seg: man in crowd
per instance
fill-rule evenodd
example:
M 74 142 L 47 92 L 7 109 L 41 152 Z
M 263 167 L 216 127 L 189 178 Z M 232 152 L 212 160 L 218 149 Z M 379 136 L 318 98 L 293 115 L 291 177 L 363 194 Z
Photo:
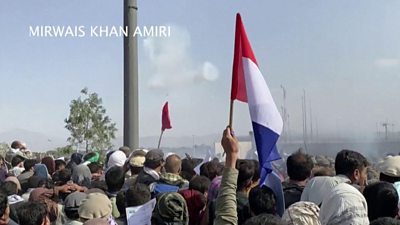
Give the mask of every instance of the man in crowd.
M 164 154 L 161 150 L 157 149 L 153 149 L 155 150 L 151 150 L 146 153 L 143 171 L 141 171 L 138 175 L 136 182 L 138 183 L 142 183 L 146 185 L 149 185 L 159 180 L 161 171 L 164 165 Z
M 337 185 L 341 183 L 348 183 L 353 185 L 359 189 L 365 187 L 367 179 L 367 169 L 369 165 L 368 161 L 363 155 L 358 152 L 350 150 L 343 150 L 336 154 L 335 164 L 336 176 L 332 177 L 327 176 L 323 176 L 315 177 L 310 180 L 305 187 L 301 196 L 301 201 L 309 201 L 313 202 L 318 205 L 321 205 L 324 197 L 330 194 L 331 190 Z
M 310 156 L 300 151 L 297 151 L 288 157 L 286 161 L 287 168 L 287 172 L 289 179 L 283 182 L 282 185 L 284 194 L 285 204 L 285 208 L 287 208 L 292 204 L 296 202 L 300 201 L 303 190 L 307 182 L 311 175 L 311 172 L 314 166 L 312 159 Z

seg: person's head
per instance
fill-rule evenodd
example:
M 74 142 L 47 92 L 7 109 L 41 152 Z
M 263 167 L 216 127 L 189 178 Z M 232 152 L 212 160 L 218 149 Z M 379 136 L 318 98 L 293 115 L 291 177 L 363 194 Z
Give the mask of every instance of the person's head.
M 102 168 L 99 163 L 90 163 L 88 166 L 90 170 L 91 173 L 93 174 L 98 173 L 102 173 Z
M 263 213 L 256 216 L 252 217 L 245 222 L 244 225 L 287 225 L 287 223 L 283 222 L 279 217 L 271 214 Z
M 314 164 L 312 158 L 308 155 L 300 151 L 297 151 L 289 156 L 286 161 L 287 171 L 289 178 L 294 181 L 302 181 L 306 180 L 311 176 L 311 172 L 314 166 Z
M 46 206 L 42 203 L 37 202 L 33 202 L 29 201 L 31 202 L 25 202 L 21 204 L 18 208 L 17 213 L 20 224 L 29 225 L 50 225 L 49 215 L 47 211 Z
M 49 156 L 45 156 L 47 157 L 42 158 L 41 162 L 47 167 L 47 170 L 50 175 L 54 175 L 53 174 L 55 171 L 55 163 L 53 158 Z
M 276 212 L 276 198 L 272 189 L 266 186 L 257 186 L 250 190 L 249 197 L 249 204 L 252 214 L 257 215 L 261 214 L 262 213 L 275 214 Z
M 171 192 L 167 192 L 161 194 L 157 196 L 157 203 L 153 212 L 152 220 L 152 224 L 172 224 L 170 223 L 177 224 L 188 224 L 189 218 L 187 205 L 185 200 L 179 193 Z
M 208 177 L 202 176 L 195 176 L 190 180 L 189 185 L 189 189 L 197 190 L 198 191 L 205 195 L 207 198 L 208 191 L 209 185 L 210 187 L 211 182 Z
M 108 217 L 111 215 L 112 211 L 112 204 L 110 200 L 106 195 L 99 193 L 90 193 L 92 194 L 88 194 L 86 198 L 79 207 L 78 211 L 80 219 L 83 222 L 95 218 L 103 218 Z
M 207 162 L 201 165 L 200 168 L 200 175 L 208 177 L 211 181 L 212 180 L 217 176 L 223 175 L 220 167 L 219 166 L 219 162 L 217 161 L 212 160 L 212 161 Z
M 343 150 L 336 154 L 335 165 L 335 170 L 337 175 L 344 175 L 348 177 L 351 181 L 353 183 L 361 186 L 365 186 L 367 179 L 367 168 L 369 164 L 367 160 L 363 155 L 358 152 L 350 150 Z
M 127 159 L 127 158 L 124 152 L 117 150 L 118 151 L 113 151 L 109 153 L 108 161 L 107 162 L 106 167 L 109 168 L 115 166 L 124 166 Z
M 66 197 L 64 203 L 64 211 L 66 216 L 70 219 L 74 220 L 78 220 L 79 219 L 79 215 L 78 210 L 80 206 L 83 202 L 83 200 L 87 198 L 87 194 L 82 192 L 73 192 Z
M 24 167 L 25 171 L 33 171 L 33 169 L 34 165 L 38 162 L 34 159 L 26 159 L 23 164 L 24 164 Z
M 67 183 L 67 182 L 71 180 L 72 173 L 71 172 L 69 169 L 63 169 L 58 171 L 53 174 L 52 179 L 55 183 L 55 184 L 59 185 L 63 185 Z
M 64 160 L 60 159 L 56 159 L 55 162 L 55 167 L 56 171 L 59 171 L 65 169 L 66 165 L 66 162 Z
M 122 153 L 123 151 L 126 156 L 127 157 L 128 157 L 131 151 L 129 147 L 127 146 L 123 146 L 118 149 L 118 150 L 122 151 Z
M 0 225 L 7 225 L 10 220 L 10 208 L 8 202 L 8 198 L 7 194 L 2 191 L 0 191 Z
M 285 211 L 281 219 L 289 225 L 321 225 L 321 223 L 319 219 L 319 213 L 320 209 L 319 208 L 315 203 L 311 202 L 300 201 L 293 204 L 288 207 Z
M 165 171 L 168 173 L 176 174 L 180 174 L 181 170 L 181 159 L 178 155 L 174 154 L 170 154 L 166 159 L 164 167 L 165 167 Z
M 81 158 L 83 158 L 82 154 L 78 153 L 73 153 L 71 156 L 71 157 L 70 161 L 76 164 L 76 165 L 80 165 L 78 164 L 82 163 L 83 159 Z
M 154 149 L 147 152 L 145 158 L 144 166 L 152 169 L 158 171 L 156 172 L 160 172 L 162 168 L 164 163 L 164 158 L 163 160 L 164 154 L 160 149 Z
M 393 218 L 389 217 L 383 217 L 379 218 L 373 221 L 371 221 L 370 225 L 400 225 L 400 220 L 398 219 Z
M 246 192 L 250 189 L 252 185 L 252 181 L 254 174 L 255 170 L 254 169 L 254 165 L 252 161 L 248 160 L 237 160 L 236 167 L 236 168 L 239 172 L 237 180 L 237 192 L 242 191 Z
M 149 188 L 147 185 L 140 183 L 136 183 L 135 185 L 131 187 L 125 192 L 126 200 L 126 206 L 129 207 L 133 207 L 137 206 L 142 205 L 151 200 L 151 193 Z
M 116 166 L 109 168 L 105 175 L 105 180 L 108 188 L 108 192 L 113 193 L 111 192 L 116 192 L 120 191 L 124 183 L 125 179 L 125 172 L 122 167 Z
M 35 188 L 44 187 L 46 186 L 48 182 L 47 179 L 37 176 L 33 175 L 35 176 L 30 177 L 28 180 L 28 188 Z
M 368 206 L 368 215 L 370 222 L 380 217 L 395 217 L 398 212 L 398 207 L 399 197 L 397 192 L 392 183 L 385 182 L 376 182 L 365 187 L 363 194 L 367 202 Z
M 190 180 L 196 175 L 196 171 L 195 173 L 194 169 L 196 166 L 196 164 L 194 160 L 190 158 L 186 158 L 182 159 L 182 164 L 181 177 L 187 180 Z
M 136 154 L 131 156 L 129 160 L 129 167 L 132 175 L 138 174 L 142 171 L 144 164 L 145 160 L 145 156 L 146 154 L 144 151 L 140 150 L 139 151 L 135 151 Z M 137 152 L 141 152 L 140 154 Z
M 11 143 L 11 148 L 14 149 L 25 149 L 25 147 L 22 143 L 21 141 L 16 140 Z
M 381 181 L 385 181 L 390 183 L 394 183 L 400 181 L 400 156 L 387 156 L 378 166 L 380 172 L 379 179 Z
M 13 195 L 18 193 L 17 183 L 16 185 L 15 183 L 10 181 L 6 181 L 6 182 L 2 184 L 0 189 L 1 191 L 1 192 L 5 193 L 9 196 Z
M 85 162 L 87 161 L 91 163 L 95 163 L 99 161 L 100 155 L 98 152 L 91 152 L 87 153 L 87 154 L 83 156 L 83 161 Z
M 23 163 L 25 159 L 24 157 L 23 159 L 23 157 L 19 155 L 16 155 L 12 158 L 11 163 L 12 167 L 23 167 Z

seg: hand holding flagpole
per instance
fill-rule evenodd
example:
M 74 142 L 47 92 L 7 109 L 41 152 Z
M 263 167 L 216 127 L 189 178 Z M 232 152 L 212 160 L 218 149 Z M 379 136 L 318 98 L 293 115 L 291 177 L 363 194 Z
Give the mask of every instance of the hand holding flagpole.
M 169 115 L 168 100 L 164 105 L 162 111 L 162 123 L 161 132 L 158 143 L 158 147 L 157 147 L 159 150 L 161 142 L 163 133 L 166 129 L 170 129 L 172 128 L 170 119 Z

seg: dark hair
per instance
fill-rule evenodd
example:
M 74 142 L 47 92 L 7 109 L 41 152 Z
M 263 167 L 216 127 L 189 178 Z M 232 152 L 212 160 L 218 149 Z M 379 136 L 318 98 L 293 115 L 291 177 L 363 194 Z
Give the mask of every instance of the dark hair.
M 99 163 L 90 163 L 88 166 L 92 174 L 95 173 L 99 172 L 101 169 L 102 171 L 102 169 Z
M 400 177 L 396 177 L 387 175 L 383 173 L 380 173 L 379 178 L 380 181 L 385 181 L 393 184 L 394 183 L 400 181 Z
M 11 148 L 14 149 L 19 149 L 22 145 L 22 143 L 20 141 L 16 140 L 11 143 Z
M 245 225 L 288 225 L 283 221 L 277 216 L 265 213 L 262 213 L 247 220 L 244 224 Z
M 55 169 L 58 170 L 59 170 L 62 165 L 65 167 L 66 167 L 66 162 L 65 161 L 60 159 L 56 159 L 55 162 Z
M 142 205 L 151 200 L 151 195 L 149 187 L 147 185 L 140 183 L 136 183 L 135 185 L 129 188 L 126 192 L 126 206 L 128 207 L 132 207 Z
M 56 172 L 55 173 L 52 177 L 53 181 L 58 185 L 63 185 L 67 183 L 67 182 L 71 180 L 71 174 L 72 176 L 71 170 L 67 169 L 63 169 Z
M 379 218 L 371 222 L 370 225 L 400 225 L 400 220 L 394 218 L 386 217 L 383 217 Z
M 105 181 L 101 180 L 99 181 L 92 181 L 91 184 L 91 189 L 99 189 L 105 192 L 106 192 L 108 188 L 107 189 L 107 185 Z
M 119 191 L 122 187 L 124 183 L 125 179 L 125 172 L 122 167 L 116 166 L 112 166 L 114 167 L 109 168 L 105 175 L 105 180 L 107 185 L 108 191 L 109 192 L 115 192 Z
M 236 169 L 238 170 L 237 187 L 237 191 L 241 191 L 250 186 L 253 178 L 254 172 L 254 165 L 252 161 L 248 160 L 237 160 L 236 165 Z
M 34 175 L 35 176 L 31 176 L 28 180 L 28 188 L 36 188 L 41 187 L 47 185 L 48 181 L 44 178 Z
M 23 202 L 19 207 L 17 211 L 18 218 L 20 222 L 20 224 L 29 225 L 41 225 L 43 221 L 48 215 L 48 213 L 46 207 L 43 203 L 35 202 Z
M 211 182 L 208 177 L 202 176 L 195 176 L 190 180 L 189 185 L 189 189 L 197 190 L 203 194 L 208 191 L 209 185 L 210 187 Z
M 305 180 L 311 176 L 311 172 L 314 166 L 314 164 L 312 158 L 308 155 L 300 151 L 297 151 L 289 156 L 287 159 L 286 163 L 287 169 L 287 173 L 290 179 L 296 181 L 301 181 Z
M 8 196 L 4 191 L 0 191 L 0 216 L 1 218 L 4 214 L 8 206 Z
M 212 160 L 212 161 L 207 162 L 200 166 L 200 175 L 206 176 L 207 177 L 211 180 L 212 180 L 216 177 L 221 175 L 222 173 L 222 171 L 220 167 L 219 166 L 219 162 L 217 161 Z
M 24 167 L 25 171 L 29 171 L 33 166 L 34 168 L 34 165 L 38 162 L 34 159 L 26 159 L 24 162 Z
M 252 161 L 254 167 L 254 171 L 253 180 L 252 178 L 253 183 L 255 183 L 259 181 L 260 177 L 260 165 L 258 160 L 252 159 L 254 160 L 249 160 Z
M 195 163 L 193 159 L 184 158 L 183 160 L 182 158 L 182 166 L 181 175 L 184 179 L 189 180 L 191 180 L 196 173 L 195 174 L 194 168 L 196 167 Z
M 384 182 L 376 182 L 365 187 L 364 191 L 363 193 L 368 205 L 368 217 L 370 221 L 372 221 L 380 217 L 396 217 L 398 210 L 398 205 L 399 197 L 397 192 L 392 183 Z
M 16 166 L 25 160 L 22 156 L 16 155 L 12 158 L 11 163 L 12 167 L 15 167 Z
M 276 198 L 272 189 L 266 186 L 258 186 L 251 189 L 251 190 L 249 194 L 249 202 L 250 210 L 256 215 L 258 215 L 264 213 L 275 214 L 276 212 Z
M 126 204 L 127 206 L 126 201 L 126 192 L 122 191 L 121 191 L 117 194 L 116 199 L 116 204 L 117 208 L 121 215 L 122 216 L 126 214 Z
M 18 188 L 16 183 L 10 181 L 6 181 L 6 182 L 2 184 L 0 188 L 1 192 L 2 192 L 8 195 L 8 196 L 13 195 L 18 193 Z
M 366 167 L 370 165 L 369 164 L 367 160 L 363 155 L 358 152 L 350 150 L 343 150 L 338 153 L 337 153 L 335 161 L 335 170 L 337 175 L 345 175 L 351 177 L 354 172 L 356 169 L 361 170 Z

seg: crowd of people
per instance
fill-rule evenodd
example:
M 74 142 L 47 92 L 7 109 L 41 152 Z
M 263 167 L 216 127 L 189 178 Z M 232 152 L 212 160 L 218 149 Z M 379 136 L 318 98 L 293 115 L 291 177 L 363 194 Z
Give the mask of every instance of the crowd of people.
M 338 152 L 334 161 L 323 163 L 301 151 L 294 152 L 286 160 L 286 174 L 282 180 L 280 194 L 267 183 L 260 183 L 260 166 L 257 160 L 238 159 L 239 151 L 238 142 L 229 127 L 224 131 L 221 143 L 225 152 L 225 162 L 220 162 L 216 159 L 206 162 L 199 162 L 189 156 L 183 159 L 175 154 L 166 154 L 160 149 L 145 150 L 141 149 L 131 151 L 128 147 L 122 147 L 103 155 L 99 152 L 75 153 L 65 158 L 55 159 L 49 155 L 37 160 L 21 141 L 14 141 L 11 145 L 12 149 L 0 158 L 0 225 L 71 225 L 94 224 L 121 225 L 125 224 L 196 225 L 214 224 L 219 225 L 340 225 L 399 225 L 400 156 L 385 157 L 378 165 L 378 179 L 372 179 L 369 175 L 370 162 L 361 153 L 350 150 L 342 150 Z M 133 215 L 140 207 L 151 211 L 140 212 L 140 216 L 146 219 L 138 221 Z M 279 203 L 282 199 L 285 210 L 279 211 Z

